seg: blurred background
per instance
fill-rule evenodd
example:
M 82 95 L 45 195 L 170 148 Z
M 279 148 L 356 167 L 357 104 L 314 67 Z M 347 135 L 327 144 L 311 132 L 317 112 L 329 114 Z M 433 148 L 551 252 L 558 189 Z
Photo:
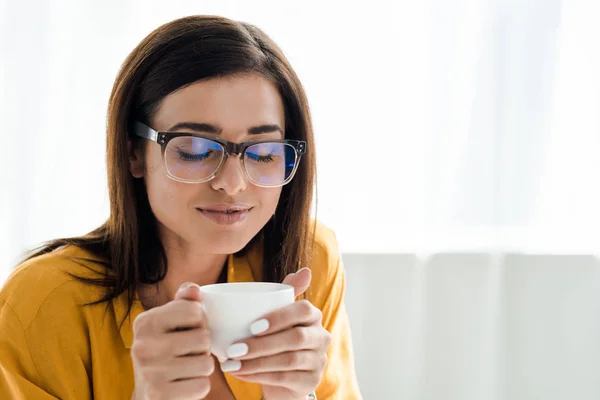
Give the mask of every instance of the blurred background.
M 101 224 L 109 215 L 105 163 L 105 112 L 112 83 L 123 60 L 144 36 L 163 23 L 189 14 L 215 14 L 253 23 L 263 29 L 282 47 L 306 88 L 313 114 L 318 154 L 318 218 L 337 232 L 348 274 L 347 304 L 352 324 L 358 378 L 365 399 L 465 400 L 600 399 L 600 119 L 600 3 L 596 0 L 522 0 L 270 1 L 40 0 L 34 1 L 0 0 L 0 284 L 4 281 L 24 251 L 48 239 L 83 234 Z

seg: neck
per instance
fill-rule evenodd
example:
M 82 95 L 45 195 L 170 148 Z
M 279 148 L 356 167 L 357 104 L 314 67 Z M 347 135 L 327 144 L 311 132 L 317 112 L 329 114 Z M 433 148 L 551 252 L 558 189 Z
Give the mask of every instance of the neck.
M 201 286 L 211 284 L 217 283 L 221 274 L 226 266 L 228 255 L 224 254 L 215 254 L 196 252 L 191 244 L 178 241 L 163 240 L 163 244 L 168 262 L 168 268 L 167 273 L 164 279 L 156 284 L 140 284 L 138 287 L 139 296 L 145 308 L 147 309 L 166 304 L 173 300 L 177 291 L 182 284 L 186 282 L 192 282 Z

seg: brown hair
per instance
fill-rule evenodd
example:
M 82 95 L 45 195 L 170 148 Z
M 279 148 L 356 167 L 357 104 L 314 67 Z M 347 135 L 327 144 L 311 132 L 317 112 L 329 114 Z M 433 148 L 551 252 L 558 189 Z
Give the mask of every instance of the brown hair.
M 311 224 L 310 211 L 316 172 L 315 149 L 308 103 L 300 81 L 282 52 L 268 36 L 255 26 L 215 16 L 192 16 L 175 20 L 160 27 L 151 33 L 132 51 L 123 64 L 116 78 L 109 102 L 107 116 L 107 165 L 110 206 L 110 216 L 104 224 L 85 236 L 50 241 L 30 254 L 28 260 L 66 245 L 75 245 L 87 250 L 101 259 L 103 264 L 113 271 L 97 279 L 80 277 L 74 277 L 85 282 L 107 288 L 106 295 L 92 304 L 109 301 L 128 289 L 129 309 L 133 303 L 136 283 L 156 283 L 165 277 L 168 266 L 165 253 L 158 236 L 155 218 L 151 211 L 143 180 L 134 178 L 129 172 L 127 143 L 130 123 L 135 120 L 147 123 L 163 98 L 178 89 L 200 80 L 245 73 L 259 73 L 271 80 L 277 87 L 284 104 L 286 138 L 306 141 L 308 149 L 293 180 L 283 188 L 275 215 L 260 232 L 264 240 L 263 280 L 268 281 L 280 281 L 289 273 L 309 264 L 315 227 Z

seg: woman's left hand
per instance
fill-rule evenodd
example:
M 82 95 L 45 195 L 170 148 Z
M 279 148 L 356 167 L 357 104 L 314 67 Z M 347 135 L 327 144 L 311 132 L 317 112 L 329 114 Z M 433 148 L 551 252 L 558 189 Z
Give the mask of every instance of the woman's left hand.
M 255 336 L 232 345 L 228 350 L 229 359 L 222 364 L 222 370 L 229 373 L 242 380 L 262 384 L 264 400 L 303 400 L 316 389 L 320 382 L 327 360 L 326 352 L 331 341 L 329 332 L 323 328 L 321 311 L 306 300 L 301 300 L 268 314 L 253 324 L 252 331 Z M 283 283 L 292 285 L 295 289 L 295 296 L 302 294 L 309 286 L 311 278 L 310 269 L 304 269 L 295 274 L 288 275 Z

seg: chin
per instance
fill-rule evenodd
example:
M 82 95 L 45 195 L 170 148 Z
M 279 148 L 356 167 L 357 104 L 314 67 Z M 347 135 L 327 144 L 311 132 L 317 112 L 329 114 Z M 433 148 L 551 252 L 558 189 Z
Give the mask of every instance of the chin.
M 207 250 L 207 252 L 215 254 L 233 254 L 243 249 L 252 239 L 255 235 L 255 233 L 250 235 L 246 232 L 240 231 L 222 231 L 211 229 L 206 229 L 195 240 L 198 245 Z

